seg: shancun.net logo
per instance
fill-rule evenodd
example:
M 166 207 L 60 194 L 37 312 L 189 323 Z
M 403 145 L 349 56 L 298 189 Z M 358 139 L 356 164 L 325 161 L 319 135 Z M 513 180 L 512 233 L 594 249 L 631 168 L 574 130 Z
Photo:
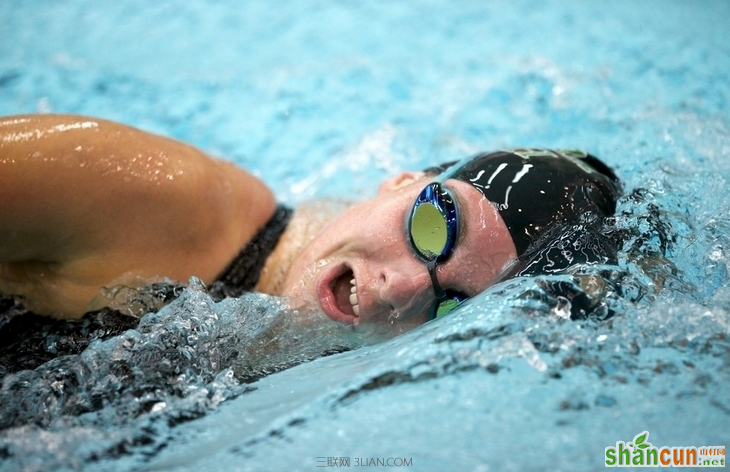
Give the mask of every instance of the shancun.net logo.
M 725 467 L 725 446 L 679 447 L 655 447 L 648 441 L 649 432 L 645 431 L 635 436 L 633 442 L 624 443 L 623 441 L 617 441 L 615 447 L 605 447 L 605 467 L 634 467 L 638 466 L 651 467 L 686 467 L 690 466 L 703 467 Z

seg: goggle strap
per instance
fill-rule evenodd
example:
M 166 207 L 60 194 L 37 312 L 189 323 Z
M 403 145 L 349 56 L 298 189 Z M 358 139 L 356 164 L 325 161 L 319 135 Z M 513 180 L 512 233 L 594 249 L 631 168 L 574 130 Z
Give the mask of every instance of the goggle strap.
M 440 302 L 447 298 L 445 292 L 440 285 L 436 276 L 436 268 L 437 264 L 436 260 L 432 260 L 427 263 L 427 267 L 430 278 L 433 286 L 435 298 Z

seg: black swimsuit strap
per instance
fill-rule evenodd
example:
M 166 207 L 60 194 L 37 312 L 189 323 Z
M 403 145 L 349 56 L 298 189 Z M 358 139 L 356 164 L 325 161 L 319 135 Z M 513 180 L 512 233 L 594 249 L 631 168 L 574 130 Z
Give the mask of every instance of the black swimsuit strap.
M 107 339 L 137 326 L 139 319 L 109 308 L 86 314 L 79 320 L 58 320 L 29 313 L 13 299 L 0 297 L 0 381 L 7 374 L 27 369 L 34 369 L 43 363 L 62 355 L 79 354 L 93 341 Z M 209 292 L 212 297 L 221 299 L 227 296 L 237 296 L 254 288 L 266 260 L 273 251 L 292 215 L 292 210 L 280 205 L 273 217 L 258 232 L 249 244 L 245 246 L 214 283 Z M 158 301 L 168 302 L 180 295 L 184 286 L 176 284 L 156 283 L 139 289 Z
M 283 205 L 279 205 L 276 211 L 269 221 L 261 228 L 250 242 L 246 245 L 226 268 L 219 275 L 211 288 L 211 295 L 215 294 L 222 297 L 235 297 L 253 289 L 258 281 L 266 261 L 273 251 L 286 228 L 294 211 Z

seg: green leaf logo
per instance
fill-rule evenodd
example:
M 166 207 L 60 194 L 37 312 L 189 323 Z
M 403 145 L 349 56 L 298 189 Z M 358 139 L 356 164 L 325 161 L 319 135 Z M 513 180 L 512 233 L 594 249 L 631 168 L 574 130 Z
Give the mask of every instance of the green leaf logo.
M 651 443 L 647 441 L 649 435 L 649 431 L 644 431 L 638 434 L 634 439 L 634 443 L 626 444 L 634 449 L 634 450 L 639 449 L 646 449 L 651 447 Z

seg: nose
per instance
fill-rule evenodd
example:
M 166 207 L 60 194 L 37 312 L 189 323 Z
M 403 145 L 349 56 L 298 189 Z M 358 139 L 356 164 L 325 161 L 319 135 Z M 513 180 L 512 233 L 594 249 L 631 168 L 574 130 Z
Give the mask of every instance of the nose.
M 405 261 L 399 261 L 382 270 L 381 275 L 382 284 L 380 293 L 380 297 L 383 302 L 388 304 L 398 312 L 405 313 L 415 310 L 423 311 L 434 298 L 431 280 L 426 265 L 414 260 L 409 262 Z

